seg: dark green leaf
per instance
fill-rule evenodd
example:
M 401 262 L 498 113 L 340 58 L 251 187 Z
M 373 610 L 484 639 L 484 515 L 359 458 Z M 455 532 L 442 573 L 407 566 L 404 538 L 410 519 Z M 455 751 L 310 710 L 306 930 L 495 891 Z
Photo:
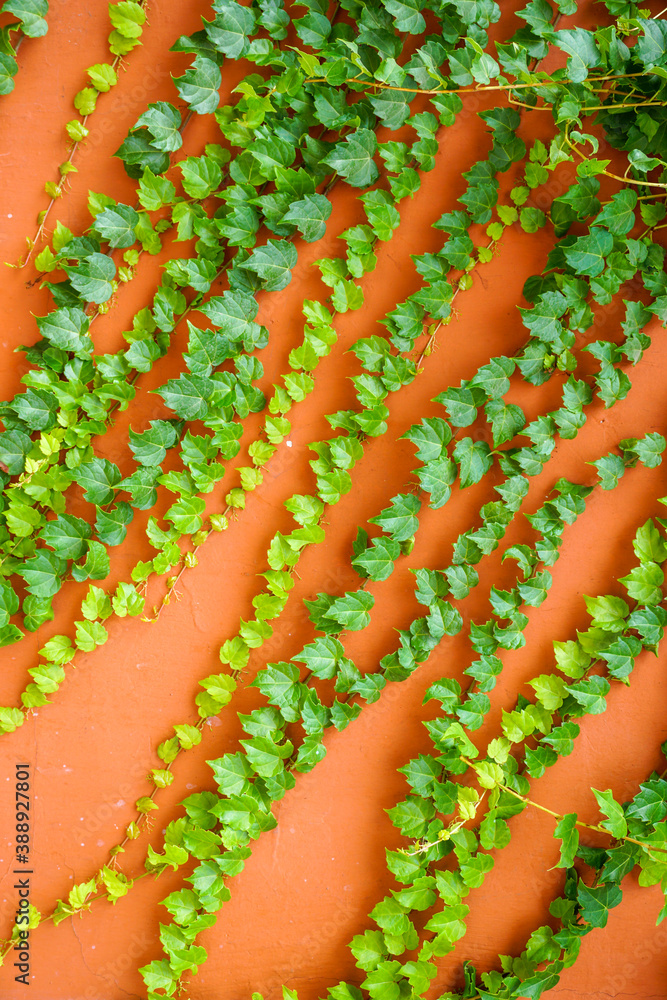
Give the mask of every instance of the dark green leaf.
M 182 138 L 180 133 L 181 123 L 181 116 L 174 106 L 164 101 L 148 104 L 148 110 L 142 113 L 137 121 L 135 127 L 146 126 L 151 134 L 154 146 L 159 149 L 168 152 L 177 151 L 182 145 Z
M 571 246 L 564 247 L 564 252 L 567 262 L 577 274 L 594 277 L 601 274 L 605 266 L 606 258 L 613 249 L 613 236 L 608 230 L 593 226 L 589 234 L 577 238 Z
M 112 283 L 116 275 L 116 267 L 113 261 L 109 256 L 99 253 L 93 253 L 83 259 L 75 266 L 63 266 L 72 285 L 86 301 L 98 304 L 106 303 L 113 293 L 113 287 Z
M 212 60 L 200 55 L 196 55 L 193 66 L 180 77 L 174 78 L 179 94 L 192 110 L 201 115 L 212 113 L 218 106 L 220 100 L 219 89 L 221 85 L 221 73 L 217 64 Z M 243 9 L 239 5 L 230 3 L 236 10 Z M 164 172 L 158 169 L 156 173 Z
M 469 436 L 460 440 L 454 449 L 453 456 L 459 466 L 459 471 L 461 487 L 465 488 L 480 481 L 493 465 L 493 457 L 487 443 L 482 441 L 474 441 Z
M 577 891 L 577 900 L 579 904 L 582 918 L 588 923 L 597 928 L 602 928 L 606 926 L 610 910 L 620 904 L 622 897 L 621 889 L 616 884 L 608 883 L 595 887 L 588 887 L 580 880 Z
M 346 137 L 343 143 L 338 143 L 333 151 L 329 153 L 324 162 L 344 178 L 353 187 L 366 187 L 373 183 L 379 176 L 378 168 L 374 162 L 373 157 L 377 147 L 377 139 L 375 133 L 368 129 L 359 129 Z
M 128 205 L 118 204 L 114 206 L 106 208 L 95 217 L 95 229 L 104 241 L 108 242 L 112 248 L 126 248 L 132 246 L 136 240 L 135 227 L 139 221 L 139 216 L 135 209 Z

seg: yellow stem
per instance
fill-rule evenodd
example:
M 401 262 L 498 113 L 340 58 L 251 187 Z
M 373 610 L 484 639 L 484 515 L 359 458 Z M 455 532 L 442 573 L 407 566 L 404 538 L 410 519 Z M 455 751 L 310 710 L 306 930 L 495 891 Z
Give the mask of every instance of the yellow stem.
M 653 182 L 646 180 L 638 180 L 619 175 L 603 169 L 602 174 L 612 179 L 617 180 L 624 184 L 629 184 L 639 186 L 648 186 L 667 190 L 667 183 L 659 182 Z M 582 161 L 590 162 L 590 158 L 586 156 L 571 142 L 567 131 L 563 133 L 567 145 L 579 156 Z
M 399 87 L 374 81 L 366 80 L 361 77 L 347 78 L 343 83 L 363 83 L 369 87 L 394 91 L 428 95 L 477 93 L 554 86 L 558 86 L 573 82 L 568 80 L 553 81 L 552 79 L 530 83 L 514 83 L 491 85 L 480 85 L 476 87 L 465 87 L 452 89 L 446 88 L 427 89 Z M 632 73 L 630 74 L 613 74 L 588 78 L 591 82 L 596 83 L 608 80 L 624 79 L 645 76 L 645 73 Z M 305 83 L 327 82 L 325 78 L 312 77 L 306 80 Z
M 586 823 L 577 819 L 575 825 L 584 829 L 604 834 L 616 840 L 622 840 L 640 847 L 646 850 L 648 854 L 652 857 L 649 845 L 632 837 L 626 836 L 615 838 L 611 832 L 601 825 L 596 824 L 594 825 Z M 560 822 L 565 818 L 563 814 L 558 813 L 524 796 L 510 788 L 510 787 L 499 782 L 497 786 L 519 800 L 551 816 Z M 474 762 L 467 761 L 469 764 L 474 768 Z M 667 848 L 656 848 L 661 851 L 667 850 Z M 662 859 L 652 858 L 655 860 L 664 860 Z

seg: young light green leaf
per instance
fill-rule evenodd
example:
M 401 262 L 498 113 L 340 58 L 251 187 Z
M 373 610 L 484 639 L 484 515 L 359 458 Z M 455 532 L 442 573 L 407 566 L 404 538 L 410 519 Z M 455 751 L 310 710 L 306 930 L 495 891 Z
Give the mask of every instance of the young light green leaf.
M 615 839 L 621 839 L 626 836 L 628 831 L 627 824 L 621 805 L 616 802 L 611 791 L 609 790 L 600 791 L 592 788 L 594 794 L 601 812 L 607 818 L 601 821 L 600 825 L 609 831 Z
M 569 868 L 572 867 L 579 843 L 579 834 L 576 825 L 578 817 L 576 813 L 570 813 L 563 816 L 557 825 L 554 832 L 554 837 L 560 838 L 562 842 L 559 859 L 555 867 Z

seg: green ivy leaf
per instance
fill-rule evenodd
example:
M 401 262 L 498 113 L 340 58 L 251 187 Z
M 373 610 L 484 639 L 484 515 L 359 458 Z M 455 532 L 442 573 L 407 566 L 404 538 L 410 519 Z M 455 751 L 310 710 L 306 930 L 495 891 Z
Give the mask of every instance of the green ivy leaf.
M 444 455 L 440 458 L 429 461 L 421 468 L 416 471 L 422 489 L 430 494 L 429 508 L 438 509 L 448 501 L 451 494 L 451 488 L 456 478 L 456 465 L 448 456 Z
M 515 996 L 521 996 L 527 1000 L 539 1000 L 545 991 L 554 987 L 559 983 L 560 978 L 560 974 L 564 966 L 562 962 L 555 962 L 553 966 L 541 971 L 539 971 L 525 979 L 515 989 L 521 990 L 520 994 L 514 992 Z
M 339 313 L 343 313 L 349 310 L 357 310 L 363 305 L 364 297 L 363 290 L 352 281 L 346 280 L 335 281 L 331 298 L 331 302 L 334 309 Z
M 173 78 L 180 96 L 193 111 L 200 115 L 210 114 L 218 107 L 220 100 L 219 90 L 222 82 L 221 72 L 216 62 L 202 55 L 197 55 L 192 66 L 181 77 Z M 239 9 L 237 5 L 233 4 L 234 8 Z
M 55 550 L 60 556 L 66 559 L 79 559 L 87 550 L 87 541 L 91 536 L 91 527 L 84 519 L 67 514 L 59 514 L 55 520 L 48 521 L 41 533 L 41 538 L 44 543 Z
M 191 197 L 200 200 L 205 199 L 220 186 L 222 179 L 222 170 L 219 164 L 213 157 L 205 155 L 200 157 L 188 157 L 178 163 L 182 173 L 182 181 L 185 192 Z
M 326 229 L 326 222 L 331 214 L 332 204 L 328 198 L 320 194 L 306 194 L 303 198 L 292 203 L 283 218 L 284 222 L 296 226 L 306 242 L 315 242 L 324 236 Z
M 178 439 L 178 431 L 175 422 L 163 420 L 153 420 L 150 424 L 148 429 L 140 433 L 130 430 L 129 435 L 130 448 L 134 455 L 135 459 L 139 464 L 149 466 L 160 466 L 167 454 L 167 450 L 175 445 Z
M 581 709 L 580 714 L 588 714 L 595 715 L 603 713 L 606 708 L 606 697 L 610 688 L 609 682 L 605 678 L 598 675 L 594 675 L 575 684 L 567 686 L 567 690 L 573 697 Z
M 420 5 L 418 0 L 384 0 L 384 6 L 394 20 L 394 24 L 397 31 L 414 35 L 418 35 L 425 31 L 426 25 L 424 18 L 420 12 Z
M 640 821 L 646 824 L 653 825 L 661 822 L 667 812 L 666 795 L 665 797 L 666 785 L 663 778 L 655 780 L 649 780 L 641 783 L 639 792 L 625 810 L 627 817 Z
M 640 849 L 635 845 L 627 843 L 618 845 L 610 852 L 601 872 L 601 880 L 605 883 L 619 883 L 632 870 L 639 859 L 639 855 Z
M 453 289 L 449 282 L 444 280 L 432 282 L 414 294 L 411 298 L 423 307 L 427 315 L 434 319 L 447 319 L 451 312 L 451 301 L 453 297 Z
M 644 605 L 657 605 L 662 602 L 663 596 L 661 588 L 664 581 L 664 572 L 657 563 L 645 562 L 636 567 L 627 575 L 619 580 L 626 588 L 630 597 Z
M 498 197 L 498 180 L 494 177 L 488 177 L 470 185 L 466 191 L 458 200 L 465 205 L 475 223 L 484 225 L 490 222 Z
M 397 542 L 405 542 L 416 533 L 419 524 L 417 516 L 421 505 L 419 499 L 412 494 L 399 494 L 392 498 L 391 506 L 385 509 L 378 515 L 369 519 L 369 522 L 377 525 Z
M 637 440 L 632 449 L 638 457 L 639 461 L 648 468 L 656 468 L 662 463 L 662 455 L 667 445 L 664 436 L 657 432 L 653 432 L 648 434 L 642 439 Z
M 141 177 L 138 190 L 138 197 L 141 204 L 147 211 L 155 211 L 165 205 L 173 204 L 176 196 L 176 192 L 174 184 L 166 178 L 154 174 L 151 169 L 147 167 Z
M 128 205 L 118 204 L 113 207 L 106 208 L 95 217 L 95 228 L 102 238 L 113 248 L 126 248 L 132 246 L 136 240 L 135 227 L 139 221 L 139 216 L 135 209 Z
M 246 752 L 249 763 L 255 773 L 264 778 L 276 777 L 284 768 L 283 761 L 291 756 L 294 749 L 293 744 L 288 741 L 281 745 L 276 744 L 270 737 L 255 736 L 252 740 L 244 740 L 240 741 Z
M 667 544 L 661 536 L 652 519 L 648 519 L 637 531 L 633 543 L 633 548 L 641 563 L 651 562 L 662 563 L 667 559 Z
M 387 954 L 384 943 L 384 936 L 380 930 L 368 930 L 354 937 L 350 945 L 350 949 L 356 960 L 358 967 L 368 972 L 376 968 Z
M 41 335 L 55 347 L 65 351 L 86 355 L 91 351 L 92 342 L 88 334 L 90 319 L 81 308 L 63 307 L 53 311 L 46 316 L 37 318 L 37 322 Z
M 550 343 L 558 340 L 562 331 L 561 319 L 568 307 L 566 298 L 562 293 L 548 291 L 540 295 L 536 300 L 532 309 L 526 309 L 520 308 L 523 322 L 533 335 L 545 343 Z
M 571 868 L 574 862 L 579 844 L 579 833 L 576 825 L 578 817 L 576 813 L 570 813 L 563 816 L 557 825 L 554 831 L 554 837 L 561 839 L 560 857 L 555 867 Z
M 480 825 L 480 842 L 486 850 L 501 849 L 509 844 L 511 837 L 511 831 L 506 821 L 495 814 L 492 810 L 485 816 Z
M 23 564 L 17 571 L 25 581 L 28 592 L 36 597 L 45 598 L 54 596 L 60 588 L 61 580 L 66 571 L 67 561 L 56 553 L 41 548 L 34 556 L 27 560 Z
M 340 641 L 330 636 L 319 637 L 313 642 L 305 646 L 301 653 L 292 657 L 298 662 L 305 663 L 309 670 L 317 677 L 321 679 L 332 679 L 336 674 L 338 663 L 344 655 L 344 649 Z
M 558 47 L 569 54 L 566 71 L 569 78 L 575 83 L 580 83 L 587 79 L 589 69 L 600 65 L 601 57 L 596 44 L 595 34 L 580 27 L 570 29 L 562 29 L 555 32 L 553 36 Z
M 140 179 L 145 169 L 149 169 L 157 175 L 167 170 L 169 166 L 169 154 L 159 150 L 154 146 L 148 134 L 144 132 L 135 134 L 131 132 L 126 138 L 114 155 L 122 159 L 125 165 L 125 169 L 129 176 Z
M 11 586 L 7 581 L 0 580 L 0 628 L 3 628 L 9 624 L 10 617 L 17 612 L 19 605 L 19 598 Z
M 631 612 L 628 605 L 623 599 L 609 595 L 597 597 L 584 597 L 588 613 L 591 617 L 593 626 L 607 631 L 616 632 L 622 631 L 625 626 L 625 620 Z
M 459 471 L 461 487 L 465 488 L 480 481 L 493 466 L 493 458 L 489 445 L 482 441 L 474 441 L 469 437 L 459 440 L 453 452 L 453 456 L 459 466 Z
M 590 888 L 580 881 L 577 890 L 577 900 L 579 904 L 582 918 L 588 923 L 597 928 L 602 928 L 606 926 L 610 910 L 621 903 L 622 897 L 621 889 L 616 885 L 609 883 Z
M 35 38 L 44 36 L 49 28 L 45 18 L 48 11 L 48 0 L 5 0 L 2 6 L 2 12 L 12 14 L 21 21 L 21 30 L 26 36 Z
M 217 15 L 212 23 L 205 23 L 206 34 L 217 50 L 224 54 L 227 58 L 237 60 L 246 54 L 249 44 L 249 37 L 255 29 L 255 14 L 252 8 L 247 7 L 230 0 L 216 0 L 214 7 Z
M 49 430 L 55 426 L 58 407 L 57 398 L 50 392 L 39 388 L 27 390 L 14 399 L 12 406 L 18 417 L 23 420 L 30 430 Z
M 360 984 L 362 988 L 368 991 L 373 1000 L 399 1000 L 400 993 L 397 978 L 402 965 L 396 961 L 385 961 L 380 963 L 376 969 L 369 973 L 368 977 Z
M 83 652 L 90 652 L 107 641 L 108 636 L 108 632 L 99 622 L 93 621 L 80 621 L 75 623 L 76 627 L 76 638 L 75 640 L 77 648 Z
M 458 634 L 463 626 L 463 620 L 459 611 L 452 606 L 450 602 L 437 598 L 430 608 L 429 614 L 426 618 L 426 625 L 431 636 L 439 642 L 446 635 L 452 636 Z
M 0 50 L 0 95 L 5 95 L 10 93 L 14 88 L 14 78 L 18 70 L 18 63 L 11 53 Z
M 297 251 L 293 244 L 284 240 L 279 241 L 269 239 L 266 245 L 258 247 L 254 250 L 249 259 L 239 266 L 258 275 L 266 291 L 278 291 L 284 288 L 290 283 L 292 275 L 291 271 L 297 263 Z
M 641 651 L 642 647 L 640 640 L 633 636 L 621 636 L 605 649 L 600 651 L 599 655 L 607 663 L 609 674 L 627 684 L 627 678 L 633 669 L 636 658 Z
M 146 20 L 146 11 L 134 0 L 121 0 L 121 2 L 109 5 L 109 14 L 110 20 L 117 33 L 125 38 L 132 39 L 140 38 L 142 31 L 142 26 Z
M 84 617 L 89 621 L 93 621 L 99 618 L 104 620 L 112 614 L 111 603 L 108 597 L 101 588 L 90 585 L 88 593 L 81 606 L 81 610 Z
M 62 265 L 73 287 L 86 301 L 98 304 L 106 303 L 113 293 L 113 281 L 116 275 L 116 267 L 113 261 L 109 256 L 99 253 L 93 253 L 80 260 L 76 266 Z
M 622 806 L 614 800 L 612 792 L 609 790 L 600 791 L 592 788 L 594 794 L 601 812 L 607 818 L 601 821 L 600 825 L 609 831 L 615 839 L 622 839 L 627 835 L 628 829 Z
M 22 431 L 13 430 L 0 433 L 0 461 L 6 468 L 9 475 L 18 475 L 24 471 L 26 457 L 33 445 L 31 438 Z
M 580 728 L 575 722 L 566 722 L 559 726 L 554 728 L 549 735 L 544 737 L 542 742 L 551 745 L 559 756 L 567 756 L 572 753 L 574 746 L 574 741 L 580 732 Z
M 106 459 L 96 458 L 82 464 L 72 472 L 73 478 L 84 491 L 84 498 L 89 502 L 99 507 L 107 505 L 114 499 L 115 493 L 114 488 L 121 482 L 121 473 L 117 466 Z
M 399 91 L 383 90 L 373 94 L 370 98 L 370 103 L 373 110 L 385 127 L 391 130 L 395 130 L 399 128 L 406 122 L 410 115 L 410 108 L 409 95 Z
M 212 393 L 213 386 L 210 379 L 200 376 L 183 373 L 176 379 L 171 379 L 163 386 L 158 391 L 164 400 L 166 405 L 180 417 L 186 420 L 202 419 L 208 414 L 208 401 Z
M 119 617 L 132 616 L 137 616 L 143 611 L 145 600 L 136 590 L 134 586 L 125 582 L 121 581 L 118 585 L 112 599 L 113 612 Z
M 510 441 L 524 428 L 526 421 L 525 415 L 519 406 L 515 404 L 507 404 L 503 399 L 490 399 L 485 406 L 485 414 L 491 422 L 493 441 L 496 448 L 501 444 Z
M 170 521 L 181 535 L 193 534 L 201 528 L 203 522 L 202 517 L 205 507 L 205 502 L 202 497 L 183 497 L 169 508 L 165 513 L 165 518 Z
M 433 460 L 441 458 L 447 445 L 451 441 L 452 435 L 451 429 L 445 420 L 441 418 L 423 418 L 421 422 L 412 426 L 402 437 L 411 441 L 417 449 L 416 454 L 420 462 L 427 463 Z
M 557 710 L 562 704 L 567 694 L 565 683 L 562 678 L 557 675 L 547 674 L 543 674 L 528 682 L 532 686 L 541 705 L 550 712 Z
M 635 209 L 637 205 L 638 197 L 636 191 L 631 188 L 625 188 L 619 192 L 615 193 L 595 220 L 596 225 L 604 225 L 614 234 L 618 236 L 625 236 L 631 231 L 635 223 Z
M 118 83 L 117 75 L 112 65 L 105 63 L 99 63 L 92 66 L 88 67 L 87 72 L 92 84 L 98 92 L 103 93 L 107 92 Z
M 393 572 L 395 560 L 401 555 L 400 543 L 394 539 L 382 537 L 373 540 L 372 545 L 367 548 L 352 561 L 353 566 L 375 582 L 386 580 Z
M 374 598 L 372 594 L 362 591 L 356 591 L 345 595 L 333 601 L 327 612 L 327 617 L 337 622 L 343 630 L 358 631 L 366 627 L 370 622 L 370 611 L 374 605 Z
M 596 467 L 600 478 L 600 488 L 604 490 L 610 490 L 615 488 L 625 472 L 626 466 L 622 457 L 614 454 L 609 454 L 591 463 Z
M 613 236 L 608 230 L 597 227 L 592 227 L 589 234 L 577 238 L 571 246 L 564 247 L 563 251 L 568 264 L 572 267 L 577 274 L 594 277 L 602 273 L 606 262 L 606 258 L 611 252 L 613 248 Z
M 357 187 L 367 187 L 377 180 L 379 172 L 373 158 L 377 148 L 377 137 L 371 129 L 358 129 L 347 136 L 343 143 L 338 143 L 334 150 L 322 161 L 334 170 L 352 186 Z
M 133 520 L 133 512 L 131 507 L 126 501 L 120 501 L 116 506 L 107 511 L 98 510 L 95 526 L 95 530 L 99 541 L 107 545 L 120 545 L 124 540 L 127 533 L 127 525 Z
M 656 66 L 664 66 L 664 59 L 667 52 L 667 35 L 663 21 L 649 17 L 648 19 L 641 18 L 640 24 L 643 34 L 637 39 L 636 50 L 637 56 L 647 69 Z
M 182 145 L 182 138 L 180 133 L 181 123 L 181 115 L 174 106 L 164 101 L 148 104 L 148 109 L 140 115 L 134 128 L 146 127 L 152 136 L 153 145 L 162 151 L 171 152 L 178 150 Z
M 449 388 L 435 397 L 434 401 L 443 405 L 447 408 L 451 423 L 458 428 L 470 425 L 477 417 L 478 407 L 486 403 L 486 395 L 482 389 L 476 386 L 472 386 L 468 383 L 463 383 L 460 388 L 454 387 Z
M 251 686 L 257 687 L 270 703 L 277 706 L 286 720 L 292 722 L 297 721 L 300 716 L 299 707 L 301 692 L 298 685 L 299 677 L 299 669 L 295 664 L 282 662 L 284 663 L 272 663 L 258 673 Z

